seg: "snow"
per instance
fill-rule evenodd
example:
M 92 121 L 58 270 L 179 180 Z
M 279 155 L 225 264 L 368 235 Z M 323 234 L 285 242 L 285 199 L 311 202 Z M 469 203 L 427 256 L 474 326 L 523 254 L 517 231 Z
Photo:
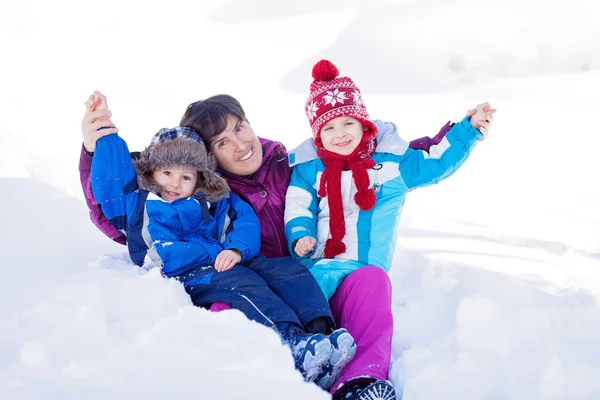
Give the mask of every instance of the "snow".
M 0 46 L 3 50 L 0 137 L 0 251 L 2 255 L 0 289 L 0 399 L 159 399 L 189 397 L 208 399 L 328 399 L 328 394 L 302 380 L 275 332 L 247 320 L 238 310 L 214 313 L 194 307 L 180 285 L 129 263 L 125 248 L 104 237 L 89 221 L 76 170 L 81 143 L 80 124 L 85 99 L 96 88 L 106 93 L 120 132 L 133 149 L 142 149 L 159 128 L 176 125 L 188 103 L 218 93 L 229 93 L 240 99 L 257 133 L 294 147 L 311 134 L 303 109 L 314 61 L 326 56 L 358 84 L 372 117 L 396 121 L 405 140 L 433 134 L 448 120 L 458 121 L 470 107 L 487 100 L 499 110 L 489 139 L 480 145 L 460 172 L 435 187 L 418 189 L 407 197 L 392 274 L 395 324 L 390 375 L 405 400 L 598 399 L 600 395 L 600 199 L 596 187 L 600 141 L 595 125 L 600 87 L 600 4 L 596 1 L 545 2 L 539 1 L 404 0 L 271 2 L 266 0 L 191 2 L 183 1 L 134 3 L 109 0 L 97 4 L 64 0 L 49 3 L 31 0 L 3 4 L 0 14 Z

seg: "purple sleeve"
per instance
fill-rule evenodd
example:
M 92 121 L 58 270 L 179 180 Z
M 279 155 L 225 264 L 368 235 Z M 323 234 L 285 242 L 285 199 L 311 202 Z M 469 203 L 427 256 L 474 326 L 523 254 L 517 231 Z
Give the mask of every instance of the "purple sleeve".
M 423 150 L 429 152 L 431 146 L 438 145 L 442 141 L 445 136 L 450 130 L 454 124 L 449 121 L 441 128 L 439 133 L 435 136 L 433 138 L 427 137 L 416 139 L 410 142 L 410 148 L 417 150 Z
M 90 218 L 99 230 L 111 239 L 118 243 L 125 245 L 126 243 L 126 238 L 124 234 L 113 227 L 103 213 L 100 205 L 95 200 L 93 196 L 90 179 L 92 156 L 86 152 L 84 147 L 82 146 L 79 164 L 80 181 L 82 186 L 83 191 L 90 214 Z

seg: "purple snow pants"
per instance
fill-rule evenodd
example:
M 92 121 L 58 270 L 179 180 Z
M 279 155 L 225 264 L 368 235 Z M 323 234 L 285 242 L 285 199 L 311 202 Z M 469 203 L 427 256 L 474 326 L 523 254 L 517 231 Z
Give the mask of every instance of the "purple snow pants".
M 355 378 L 366 377 L 384 380 L 388 379 L 391 354 L 391 345 L 393 330 L 393 319 L 391 307 L 391 283 L 388 275 L 383 269 L 372 266 L 366 266 L 355 271 L 345 278 L 331 299 L 330 304 L 334 319 L 339 328 L 346 328 L 354 338 L 357 344 L 357 351 L 353 360 L 346 366 L 337 382 L 333 385 L 331 390 L 332 394 L 350 380 Z M 216 312 L 231 308 L 227 304 L 214 302 L 210 310 Z
M 357 344 L 357 351 L 353 360 L 346 366 L 337 382 L 333 385 L 330 391 L 333 394 L 352 378 L 367 377 L 384 380 L 388 379 L 391 354 L 391 346 L 393 330 L 393 319 L 391 307 L 391 283 L 387 272 L 380 268 L 372 266 L 366 266 L 355 271 L 345 278 L 331 299 L 330 304 L 333 315 L 338 327 L 347 329 L 354 338 Z

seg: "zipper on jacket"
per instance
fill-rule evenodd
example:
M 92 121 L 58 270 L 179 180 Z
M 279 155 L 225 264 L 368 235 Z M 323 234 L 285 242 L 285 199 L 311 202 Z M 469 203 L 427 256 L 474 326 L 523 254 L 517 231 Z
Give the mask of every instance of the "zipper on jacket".
M 381 185 L 379 183 L 379 170 L 381 170 L 383 166 L 381 163 L 379 163 L 372 167 L 372 168 L 375 172 L 375 181 L 373 185 L 373 189 L 376 193 L 377 192 L 381 189 Z

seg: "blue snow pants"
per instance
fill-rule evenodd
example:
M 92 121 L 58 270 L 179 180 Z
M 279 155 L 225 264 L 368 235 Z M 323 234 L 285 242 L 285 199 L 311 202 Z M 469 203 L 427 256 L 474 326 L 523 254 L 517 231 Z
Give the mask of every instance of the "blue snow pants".
M 223 272 L 217 272 L 213 265 L 200 266 L 190 271 L 176 277 L 184 286 L 194 305 L 208 308 L 214 302 L 222 302 L 241 311 L 250 319 L 268 326 L 281 322 L 292 323 L 303 326 L 316 317 L 325 317 L 333 323 L 333 319 L 329 304 L 313 276 L 305 266 L 290 257 L 268 258 L 261 255 Z

